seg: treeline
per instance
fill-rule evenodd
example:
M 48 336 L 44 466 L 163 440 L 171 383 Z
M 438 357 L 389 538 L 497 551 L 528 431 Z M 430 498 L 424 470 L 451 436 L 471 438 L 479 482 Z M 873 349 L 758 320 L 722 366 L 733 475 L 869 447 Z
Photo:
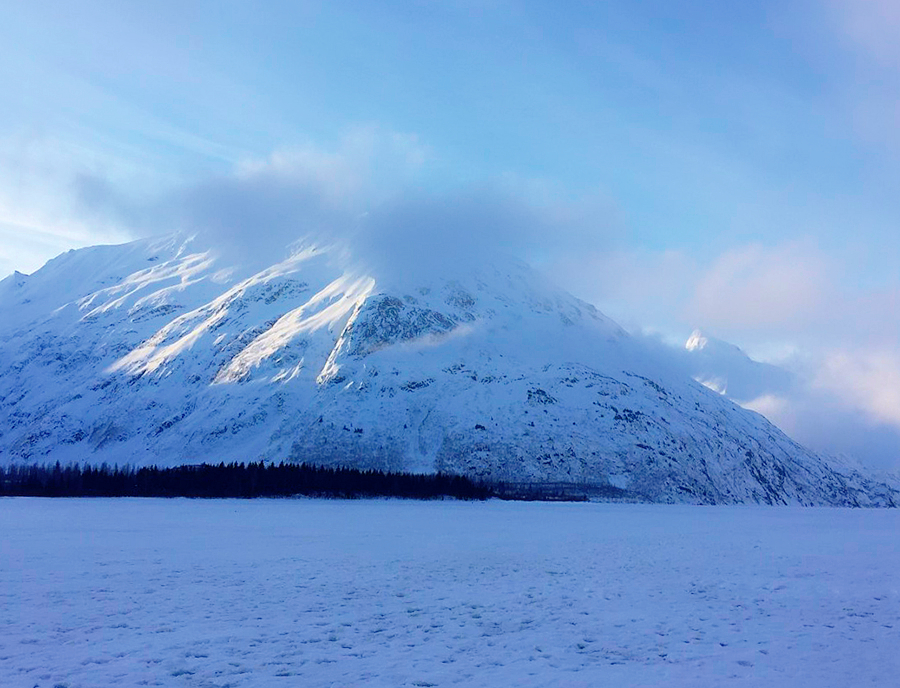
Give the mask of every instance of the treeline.
M 494 495 L 492 488 L 463 476 L 443 474 L 416 474 L 358 470 L 349 468 L 331 468 L 289 463 L 234 463 L 206 464 L 160 468 L 155 466 L 139 468 L 102 465 L 98 467 L 71 465 L 62 466 L 58 462 L 54 465 L 14 465 L 0 468 L 0 496 L 71 497 L 159 497 L 238 498 L 306 496 L 341 498 L 386 497 L 429 499 L 447 497 L 468 500 L 482 500 Z

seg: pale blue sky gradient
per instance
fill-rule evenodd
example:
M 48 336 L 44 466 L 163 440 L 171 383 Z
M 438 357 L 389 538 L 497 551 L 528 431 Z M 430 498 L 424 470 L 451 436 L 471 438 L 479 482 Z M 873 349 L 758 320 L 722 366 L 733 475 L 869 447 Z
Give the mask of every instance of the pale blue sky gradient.
M 84 150 L 72 164 L 117 167 L 166 180 L 220 172 L 236 161 L 311 142 L 328 148 L 354 127 L 373 125 L 415 135 L 435 153 L 426 182 L 440 187 L 508 176 L 551 181 L 569 195 L 602 193 L 615 202 L 630 240 L 652 249 L 683 248 L 708 256 L 740 241 L 778 242 L 786 235 L 815 235 L 826 249 L 839 250 L 861 231 L 881 248 L 865 257 L 879 263 L 885 246 L 897 249 L 897 148 L 863 129 L 857 107 L 863 79 L 874 92 L 886 89 L 877 66 L 861 76 L 857 48 L 842 39 L 839 10 L 820 3 L 611 2 L 601 3 L 321 3 L 123 2 L 43 3 L 18 3 L 4 11 L 2 84 L 7 94 L 0 123 L 11 138 L 49 138 Z

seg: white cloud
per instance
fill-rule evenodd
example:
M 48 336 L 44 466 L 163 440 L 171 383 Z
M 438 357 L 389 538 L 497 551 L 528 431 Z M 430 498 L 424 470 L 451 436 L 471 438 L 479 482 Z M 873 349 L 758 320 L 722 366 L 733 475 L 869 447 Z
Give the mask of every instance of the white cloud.
M 207 173 L 200 182 L 177 174 L 169 178 L 115 153 L 100 149 L 90 150 L 62 140 L 30 132 L 0 139 L 0 278 L 14 270 L 31 272 L 62 251 L 94 244 L 124 242 L 139 235 L 166 232 L 185 225 L 209 225 L 234 238 L 244 231 L 246 238 L 279 241 L 289 234 L 303 234 L 304 225 L 329 223 L 346 224 L 347 218 L 362 212 L 414 182 L 431 157 L 430 150 L 413 135 L 367 126 L 349 129 L 331 150 L 309 144 L 276 151 L 264 158 L 246 158 L 218 177 Z
M 851 404 L 863 410 L 873 419 L 900 428 L 900 350 L 864 351 L 851 352 L 843 351 L 833 352 L 826 356 L 813 382 L 813 387 L 845 398 Z
M 763 415 L 797 441 L 812 449 L 829 455 L 848 457 L 863 466 L 873 469 L 900 472 L 900 429 L 896 424 L 881 422 L 857 405 L 839 388 L 824 390 L 799 385 L 789 393 L 765 395 L 742 405 Z
M 831 303 L 834 295 L 833 281 L 840 270 L 811 240 L 787 242 L 773 246 L 754 244 L 733 247 L 705 262 L 686 250 L 643 251 L 625 247 L 610 251 L 586 255 L 574 251 L 552 268 L 559 281 L 583 297 L 644 328 L 687 333 L 698 327 L 715 331 L 729 338 L 758 334 L 765 338 L 797 334 L 820 317 L 825 306 Z
M 831 290 L 829 262 L 809 242 L 792 242 L 769 248 L 759 245 L 751 245 L 732 249 L 720 255 L 697 281 L 688 312 L 695 320 L 715 328 L 732 329 L 786 328 L 790 330 L 817 313 Z
M 673 250 L 659 252 L 636 250 L 622 245 L 611 235 L 607 250 L 591 251 L 569 250 L 545 267 L 555 280 L 578 296 L 596 305 L 627 328 L 634 331 L 646 328 L 672 331 L 691 330 L 690 325 L 685 325 L 684 308 L 690 297 L 694 279 L 699 267 L 696 260 L 683 251 Z
M 683 251 L 650 252 L 623 249 L 584 256 L 572 255 L 553 269 L 558 280 L 612 315 L 633 332 L 664 332 L 677 349 L 695 326 L 749 350 L 789 353 L 761 359 L 777 363 L 792 372 L 792 383 L 766 386 L 765 376 L 758 376 L 752 397 L 739 399 L 748 408 L 760 412 L 797 440 L 821 452 L 849 454 L 873 467 L 900 469 L 900 285 L 875 281 L 868 285 L 858 278 L 861 268 L 850 263 L 853 258 L 828 254 L 811 239 L 766 246 L 756 244 L 734 247 L 704 262 Z M 667 355 L 657 338 L 644 338 L 650 350 L 691 371 L 674 348 Z
M 238 179 L 249 180 L 261 177 L 277 178 L 283 182 L 313 187 L 331 200 L 344 202 L 351 198 L 364 199 L 369 203 L 414 182 L 432 156 L 431 149 L 414 134 L 388 131 L 373 125 L 352 128 L 342 136 L 332 151 L 311 143 L 275 151 L 265 158 L 246 159 L 237 166 L 234 174 Z
M 32 272 L 50 258 L 65 250 L 88 245 L 126 240 L 129 235 L 110 218 L 96 215 L 83 207 L 78 192 L 79 179 L 88 171 L 104 167 L 106 161 L 98 156 L 85 156 L 84 152 L 57 139 L 30 134 L 19 134 L 0 138 L 0 272 L 0 278 L 13 270 Z

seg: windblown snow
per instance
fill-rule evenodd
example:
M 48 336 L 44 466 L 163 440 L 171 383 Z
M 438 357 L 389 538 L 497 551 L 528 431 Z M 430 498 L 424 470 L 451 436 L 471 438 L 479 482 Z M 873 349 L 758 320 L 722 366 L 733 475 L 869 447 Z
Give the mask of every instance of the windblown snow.
M 202 239 L 176 236 L 67 252 L 31 276 L 16 274 L 0 282 L 0 460 L 7 462 L 77 462 L 166 465 L 227 461 L 285 460 L 426 472 L 443 471 L 521 482 L 576 482 L 619 486 L 643 500 L 705 503 L 894 504 L 897 492 L 856 472 L 841 472 L 798 445 L 757 414 L 745 410 L 647 356 L 620 327 L 592 307 L 553 286 L 521 262 L 492 255 L 430 272 L 403 264 L 372 267 L 346 244 L 298 243 L 264 270 L 226 260 Z

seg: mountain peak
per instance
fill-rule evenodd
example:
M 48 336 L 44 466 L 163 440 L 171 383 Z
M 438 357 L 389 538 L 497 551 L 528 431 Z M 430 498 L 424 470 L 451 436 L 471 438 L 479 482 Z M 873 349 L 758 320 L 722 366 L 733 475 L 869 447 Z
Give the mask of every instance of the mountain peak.
M 744 351 L 737 346 L 723 340 L 706 335 L 699 329 L 695 329 L 685 344 L 685 348 L 688 352 L 697 353 L 702 353 L 705 355 L 725 356 L 737 359 L 744 359 L 751 360 Z
M 477 262 L 455 271 L 451 263 L 432 276 L 384 262 L 370 274 L 348 245 L 337 252 L 312 246 L 283 254 L 290 257 L 269 266 L 224 264 L 213 248 L 181 239 L 154 239 L 121 246 L 79 250 L 51 262 L 28 279 L 28 301 L 0 291 L 0 311 L 17 315 L 0 320 L 0 461 L 185 464 L 206 461 L 290 460 L 309 463 L 424 472 L 439 471 L 514 482 L 570 482 L 623 487 L 637 499 L 673 502 L 859 503 L 866 489 L 852 491 L 824 462 L 783 435 L 760 416 L 738 407 L 650 357 L 615 323 L 517 261 Z M 696 332 L 696 350 L 708 351 L 712 341 Z
M 708 340 L 699 329 L 695 329 L 685 343 L 685 350 L 692 351 L 701 350 L 705 348 L 708 343 Z

